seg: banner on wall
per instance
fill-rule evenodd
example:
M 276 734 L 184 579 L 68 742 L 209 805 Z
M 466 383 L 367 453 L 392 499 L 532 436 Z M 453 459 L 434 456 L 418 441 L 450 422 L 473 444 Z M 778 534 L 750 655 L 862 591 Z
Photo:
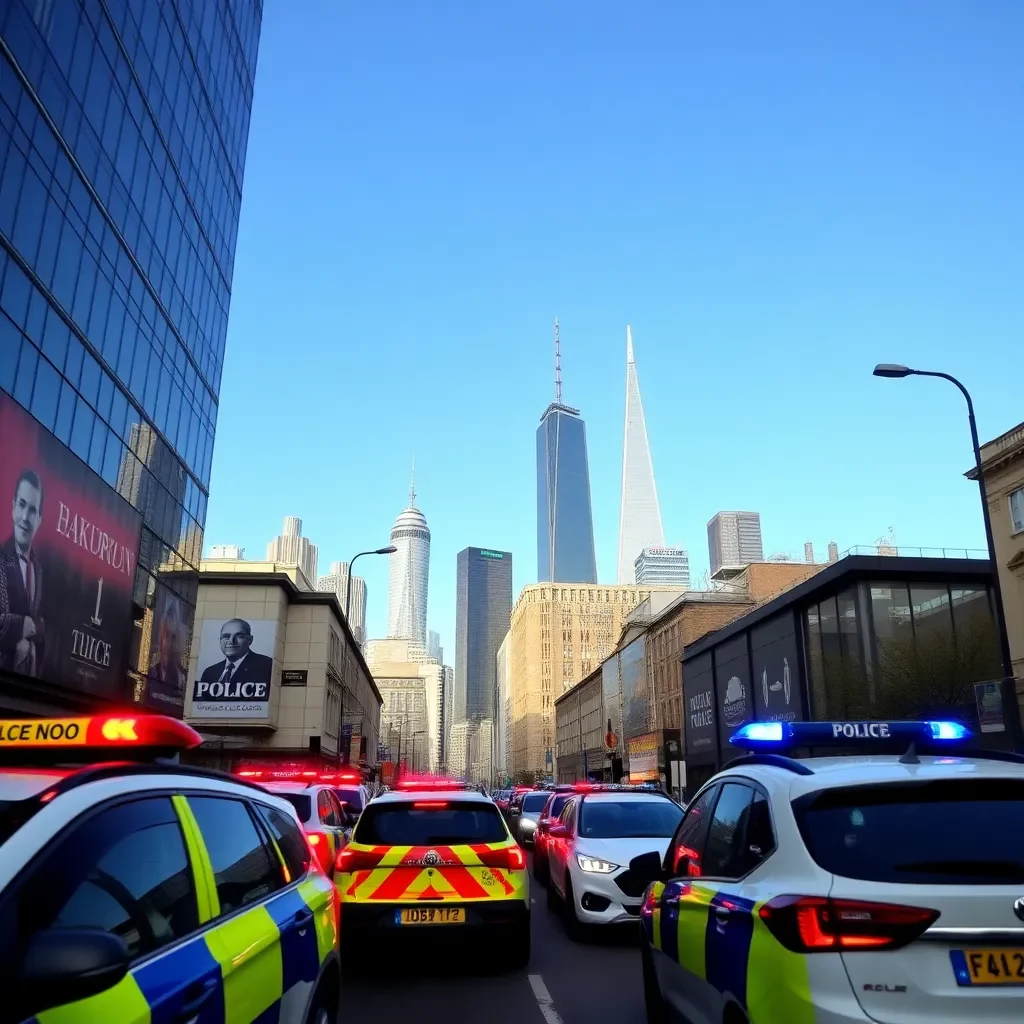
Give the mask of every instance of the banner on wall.
M 256 719 L 268 718 L 270 711 L 270 693 L 278 620 L 218 619 L 201 620 L 196 624 L 199 637 L 198 677 L 192 685 L 190 718 Z
M 653 732 L 630 738 L 627 742 L 629 776 L 630 782 L 656 781 L 660 778 L 659 765 L 659 741 L 658 734 Z

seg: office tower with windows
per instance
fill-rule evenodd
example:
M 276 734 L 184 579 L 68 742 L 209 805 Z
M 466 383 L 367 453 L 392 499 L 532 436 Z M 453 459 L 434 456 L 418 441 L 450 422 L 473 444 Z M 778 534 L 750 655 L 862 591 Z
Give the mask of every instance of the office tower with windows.
M 707 526 L 710 570 L 712 576 L 724 569 L 737 569 L 753 562 L 764 561 L 759 513 L 754 512 L 720 511 L 710 520 Z
M 635 559 L 634 570 L 635 581 L 637 586 L 673 586 L 687 591 L 690 586 L 690 571 L 688 552 L 682 547 L 661 547 L 659 548 L 644 548 Z
M 389 577 L 388 638 L 413 641 L 425 651 L 427 643 L 427 609 L 431 534 L 424 515 L 416 506 L 416 494 L 413 484 L 410 488 L 409 505 L 399 515 L 391 531 L 391 543 L 397 550 L 390 555 Z
M 111 664 L 98 673 L 63 658 L 72 647 L 64 629 L 82 618 L 86 596 L 44 563 L 36 617 L 46 620 L 47 654 L 35 667 L 21 710 L 93 705 L 103 701 L 153 703 L 166 713 L 181 714 L 206 511 L 263 3 L 259 0 L 165 0 L 156 4 L 121 0 L 9 0 L 0 4 L 0 489 L 14 493 L 16 475 L 27 466 L 38 476 L 47 504 L 34 547 L 56 552 L 62 503 L 115 543 L 122 572 L 106 570 L 92 643 L 109 645 Z M 0 670 L 12 703 L 22 668 Z M 100 577 L 83 563 L 83 585 L 96 589 Z
M 456 624 L 456 645 L 453 719 L 455 723 L 480 721 L 493 718 L 497 682 L 496 671 L 498 650 L 510 628 L 512 600 L 512 555 L 508 552 L 471 547 L 459 552 L 457 559 Z
M 351 577 L 352 594 L 349 609 L 351 619 L 349 626 L 357 643 L 361 644 L 365 641 L 366 633 L 365 626 L 367 607 L 367 593 L 365 581 L 362 577 Z M 347 589 L 349 585 L 349 562 L 332 562 L 329 573 L 318 578 L 316 589 L 321 592 L 333 592 L 337 596 L 342 608 L 346 608 L 347 600 Z
M 634 358 L 631 330 L 627 325 L 627 363 L 618 554 L 618 585 L 646 582 L 635 577 L 635 562 L 644 549 L 664 549 L 664 536 L 654 474 Z
M 318 547 L 302 534 L 302 521 L 299 517 L 289 516 L 284 519 L 282 534 L 276 537 L 268 543 L 266 551 L 266 561 L 298 566 L 312 590 L 317 585 Z

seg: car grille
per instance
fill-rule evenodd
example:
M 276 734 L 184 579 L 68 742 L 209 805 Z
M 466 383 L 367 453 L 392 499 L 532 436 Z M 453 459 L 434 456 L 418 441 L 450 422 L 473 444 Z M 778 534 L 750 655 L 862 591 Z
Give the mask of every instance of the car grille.
M 617 885 L 626 896 L 633 898 L 638 898 L 643 895 L 645 889 L 645 885 L 641 879 L 632 875 L 630 871 L 626 870 L 614 879 Z

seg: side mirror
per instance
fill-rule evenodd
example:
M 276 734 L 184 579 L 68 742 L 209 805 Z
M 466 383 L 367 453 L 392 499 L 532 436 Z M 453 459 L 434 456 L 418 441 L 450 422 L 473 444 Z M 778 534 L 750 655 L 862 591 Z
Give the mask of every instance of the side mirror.
M 631 877 L 635 878 L 645 886 L 655 881 L 663 880 L 666 876 L 662 859 L 657 850 L 637 856 L 629 862 L 629 870 Z
M 569 832 L 566 826 L 560 824 L 554 826 L 549 829 L 548 834 L 551 838 L 568 838 Z
M 108 990 L 124 978 L 128 972 L 131 956 L 123 939 L 111 933 L 92 929 L 56 929 L 38 932 L 30 942 L 19 972 L 20 993 L 36 1012 L 89 997 Z

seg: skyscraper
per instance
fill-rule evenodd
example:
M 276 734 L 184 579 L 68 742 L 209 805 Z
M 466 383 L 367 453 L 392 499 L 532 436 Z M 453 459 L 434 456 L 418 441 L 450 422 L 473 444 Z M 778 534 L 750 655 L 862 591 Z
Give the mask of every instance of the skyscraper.
M 428 631 L 428 641 L 427 646 L 428 654 L 439 663 L 443 663 L 443 650 L 439 633 L 435 631 Z
M 688 552 L 682 547 L 663 547 L 661 548 L 644 548 L 635 560 L 635 581 L 637 585 L 654 586 L 677 586 L 685 590 L 690 588 L 690 571 Z
M 416 641 L 425 651 L 427 642 L 427 613 L 430 548 L 431 535 L 425 517 L 415 504 L 414 482 L 410 485 L 409 506 L 400 513 L 391 531 L 391 543 L 398 550 L 390 555 L 389 580 L 388 638 Z
M 597 583 L 597 574 L 585 424 L 577 410 L 562 403 L 559 327 L 555 320 L 556 381 L 555 400 L 544 412 L 536 436 L 537 474 L 537 558 L 539 582 Z
M 618 556 L 618 585 L 630 585 L 636 582 L 634 564 L 636 559 L 645 548 L 664 548 L 664 536 L 646 427 L 635 364 L 631 334 L 631 329 L 627 324 L 627 365 Z
M 759 513 L 753 512 L 724 511 L 716 513 L 707 525 L 710 568 L 712 576 L 724 568 L 739 568 L 753 562 L 764 561 Z
M 284 520 L 282 535 L 275 538 L 267 545 L 266 557 L 267 561 L 298 566 L 312 589 L 316 587 L 317 580 L 318 548 L 307 538 L 302 536 L 302 519 L 288 515 Z
M 0 406 L 31 415 L 47 504 L 55 504 L 40 526 L 42 540 L 58 524 L 59 465 L 71 492 L 88 502 L 92 527 L 114 537 L 131 556 L 123 603 L 114 599 L 115 579 L 106 572 L 101 625 L 91 639 L 110 645 L 110 672 L 88 679 L 53 661 L 57 648 L 71 650 L 64 636 L 47 650 L 45 677 L 31 680 L 34 714 L 61 706 L 76 688 L 96 702 L 149 701 L 157 678 L 131 638 L 139 623 L 150 622 L 157 640 L 162 617 L 180 623 L 178 657 L 187 657 L 194 614 L 232 284 L 236 241 L 263 5 L 261 0 L 145 2 L 0 2 Z M 51 575 L 42 588 L 47 635 L 67 619 L 81 623 L 81 605 L 68 580 Z M 0 442 L 0 454 L 22 458 L 8 433 Z M 14 672 L 0 671 L 3 693 L 18 685 Z M 157 704 L 164 713 L 176 713 L 167 698 Z M 13 494 L 5 469 L 0 488 Z M 120 480 L 126 502 L 113 494 Z M 173 562 L 173 578 L 159 568 Z
M 367 593 L 365 581 L 362 577 L 351 577 L 352 595 L 350 605 L 351 620 L 349 624 L 357 643 L 361 644 L 365 641 L 366 633 L 365 626 L 367 607 Z M 329 573 L 318 578 L 316 589 L 321 592 L 335 592 L 343 610 L 346 606 L 350 567 L 348 562 L 332 562 Z
M 453 722 L 479 722 L 493 717 L 496 686 L 496 659 L 498 650 L 510 627 L 512 599 L 512 558 L 511 553 L 472 547 L 459 552 L 457 557 L 456 644 Z

